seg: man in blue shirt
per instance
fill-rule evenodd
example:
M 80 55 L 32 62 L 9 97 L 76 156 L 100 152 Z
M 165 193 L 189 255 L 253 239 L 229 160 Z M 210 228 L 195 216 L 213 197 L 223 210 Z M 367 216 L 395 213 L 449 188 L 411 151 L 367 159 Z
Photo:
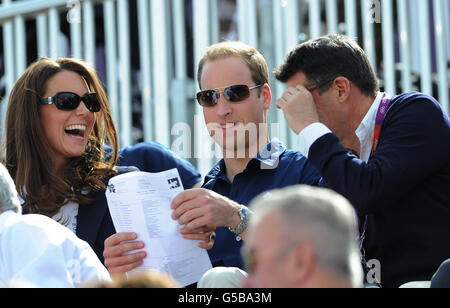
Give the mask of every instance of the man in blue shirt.
M 277 139 L 269 140 L 267 117 L 272 98 L 269 82 L 268 69 L 264 57 L 254 48 L 239 42 L 224 42 L 210 46 L 199 63 L 198 74 L 198 82 L 202 91 L 197 94 L 197 100 L 203 108 L 204 117 L 209 133 L 222 150 L 224 158 L 209 172 L 201 189 L 191 189 L 180 194 L 172 201 L 173 217 L 185 226 L 181 229 L 182 234 L 210 230 L 216 228 L 216 237 L 214 246 L 209 253 L 213 265 L 244 267 L 240 254 L 241 239 L 245 239 L 246 227 L 251 211 L 245 206 L 257 195 L 268 190 L 302 183 L 313 185 L 318 183 L 319 176 L 316 170 L 299 152 L 288 150 Z

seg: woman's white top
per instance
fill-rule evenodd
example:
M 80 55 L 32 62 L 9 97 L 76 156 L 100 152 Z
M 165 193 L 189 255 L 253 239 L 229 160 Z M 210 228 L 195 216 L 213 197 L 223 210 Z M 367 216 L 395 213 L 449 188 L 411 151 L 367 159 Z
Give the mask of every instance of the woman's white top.
M 70 230 L 76 235 L 77 219 L 79 208 L 79 204 L 72 201 L 60 208 L 59 212 L 51 218 L 66 227 Z M 25 201 L 19 196 L 18 195 L 21 205 L 23 205 Z
M 79 204 L 74 202 L 70 202 L 59 209 L 61 210 L 55 215 L 51 218 L 71 230 L 75 235 L 76 233 L 77 221 L 77 217 L 79 208 Z

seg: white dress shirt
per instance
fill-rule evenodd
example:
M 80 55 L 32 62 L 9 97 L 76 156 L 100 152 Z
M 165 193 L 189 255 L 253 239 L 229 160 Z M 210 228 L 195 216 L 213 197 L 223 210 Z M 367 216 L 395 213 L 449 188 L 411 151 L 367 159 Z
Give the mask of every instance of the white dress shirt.
M 366 162 L 369 160 L 372 150 L 376 119 L 379 107 L 382 99 L 383 93 L 379 92 L 374 102 L 364 118 L 358 128 L 355 132 L 360 141 L 360 159 Z
M 383 94 L 384 93 L 379 92 L 371 107 L 355 132 L 360 142 L 360 158 L 366 162 L 367 162 L 371 154 L 373 137 L 375 128 L 375 122 L 377 114 Z M 308 126 L 301 131 L 299 135 L 299 150 L 304 156 L 308 158 L 310 148 L 315 141 L 324 135 L 333 132 L 328 127 L 321 123 L 317 122 Z
M 0 284 L 13 285 L 17 283 L 24 283 L 39 287 L 77 287 L 88 282 L 110 280 L 109 274 L 89 245 L 80 239 L 71 231 L 48 217 L 40 215 L 21 215 L 8 210 L 0 215 Z

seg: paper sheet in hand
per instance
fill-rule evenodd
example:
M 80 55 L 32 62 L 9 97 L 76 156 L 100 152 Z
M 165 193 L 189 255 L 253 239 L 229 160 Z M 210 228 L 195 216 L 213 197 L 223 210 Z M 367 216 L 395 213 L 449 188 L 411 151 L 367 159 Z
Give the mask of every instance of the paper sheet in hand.
M 137 269 L 154 269 L 168 273 L 174 277 L 180 284 L 185 286 L 197 282 L 204 273 L 212 267 L 207 252 L 197 246 L 198 241 L 183 239 L 179 232 L 181 226 L 171 218 L 172 212 L 170 207 L 172 199 L 184 190 L 177 168 L 160 173 L 132 172 L 116 176 L 110 179 L 106 193 L 108 204 L 113 222 L 117 232 L 135 232 L 138 236 L 138 240 L 144 242 L 147 255 L 142 266 Z

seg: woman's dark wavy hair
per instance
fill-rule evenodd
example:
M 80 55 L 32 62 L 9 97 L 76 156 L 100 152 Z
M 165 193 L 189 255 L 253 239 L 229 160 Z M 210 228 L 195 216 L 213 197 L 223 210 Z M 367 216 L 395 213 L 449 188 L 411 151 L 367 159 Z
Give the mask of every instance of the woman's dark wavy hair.
M 117 132 L 112 117 L 106 94 L 100 82 L 94 69 L 90 68 L 85 62 L 69 58 L 54 59 L 42 58 L 29 66 L 25 72 L 16 82 L 10 95 L 6 119 L 6 166 L 15 182 L 16 187 L 21 198 L 25 201 L 23 208 L 25 213 L 35 213 L 52 216 L 59 212 L 60 208 L 70 201 L 74 201 L 84 206 L 92 203 L 94 193 L 106 189 L 106 180 L 116 173 L 115 168 L 118 157 L 118 141 Z M 55 174 L 52 165 L 51 149 L 43 129 L 39 112 L 40 102 L 46 91 L 49 79 L 61 71 L 70 71 L 79 74 L 86 82 L 90 91 L 96 93 L 100 101 L 101 111 L 96 114 L 96 120 L 84 153 L 81 157 L 72 158 L 65 168 L 62 176 Z M 103 144 L 109 144 L 113 150 L 111 157 L 108 161 L 104 161 Z

